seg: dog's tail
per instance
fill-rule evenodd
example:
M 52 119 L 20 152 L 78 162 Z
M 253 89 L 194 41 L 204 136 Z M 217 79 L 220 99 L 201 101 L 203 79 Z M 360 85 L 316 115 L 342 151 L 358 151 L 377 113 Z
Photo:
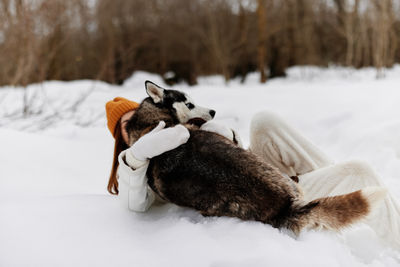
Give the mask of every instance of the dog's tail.
M 339 230 L 356 222 L 364 218 L 377 206 L 378 206 L 386 195 L 386 189 L 373 186 L 375 187 L 368 187 L 348 194 L 323 198 L 314 200 L 306 204 L 298 202 L 293 204 L 287 217 L 282 226 L 283 226 L 291 230 L 297 234 L 304 228 L 320 228 L 334 230 Z

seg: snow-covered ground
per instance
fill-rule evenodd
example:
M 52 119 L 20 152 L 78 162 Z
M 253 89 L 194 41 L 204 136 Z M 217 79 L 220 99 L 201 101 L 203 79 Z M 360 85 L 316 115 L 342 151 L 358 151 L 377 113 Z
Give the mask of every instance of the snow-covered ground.
M 23 93 L 21 88 L 0 88 L 0 266 L 221 266 L 400 266 L 400 258 L 398 253 L 382 245 L 371 230 L 363 225 L 358 225 L 341 235 L 327 232 L 304 232 L 297 240 L 289 234 L 256 222 L 245 222 L 230 218 L 205 218 L 194 211 L 170 205 L 154 207 L 147 213 L 137 214 L 123 209 L 116 198 L 105 191 L 113 153 L 113 140 L 106 127 L 104 103 L 117 95 L 139 101 L 145 97 L 144 81 L 148 79 L 163 85 L 160 78 L 152 74 L 137 72 L 121 86 L 112 86 L 102 82 L 86 81 L 62 82 L 52 81 L 29 86 L 26 95 L 28 100 L 33 98 L 31 112 L 36 114 L 25 118 L 21 116 Z M 248 145 L 249 125 L 252 116 L 258 111 L 269 110 L 276 112 L 297 128 L 337 162 L 355 159 L 367 160 L 379 174 L 393 193 L 400 199 L 400 65 L 386 72 L 386 78 L 377 80 L 373 69 L 355 70 L 340 68 L 321 69 L 312 67 L 298 67 L 290 69 L 288 78 L 272 80 L 264 85 L 257 84 L 257 74 L 250 75 L 244 86 L 235 80 L 226 85 L 220 77 L 200 78 L 198 87 L 179 85 L 174 88 L 186 91 L 199 104 L 217 110 L 217 119 L 238 130 L 245 144 Z

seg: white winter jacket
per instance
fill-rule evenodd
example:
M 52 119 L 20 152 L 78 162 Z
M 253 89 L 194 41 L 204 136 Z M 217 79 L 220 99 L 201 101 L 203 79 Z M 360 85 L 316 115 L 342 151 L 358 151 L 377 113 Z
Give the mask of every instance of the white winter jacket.
M 127 150 L 123 150 L 118 157 L 119 165 L 117 172 L 118 180 L 118 188 L 119 192 L 118 196 L 123 206 L 127 207 L 130 210 L 138 212 L 142 212 L 147 211 L 150 206 L 151 206 L 155 199 L 155 195 L 147 183 L 147 179 L 146 172 L 150 161 L 136 161 L 136 164 L 132 164 L 128 165 L 125 159 L 125 157 Z M 136 166 L 129 166 L 134 165 Z

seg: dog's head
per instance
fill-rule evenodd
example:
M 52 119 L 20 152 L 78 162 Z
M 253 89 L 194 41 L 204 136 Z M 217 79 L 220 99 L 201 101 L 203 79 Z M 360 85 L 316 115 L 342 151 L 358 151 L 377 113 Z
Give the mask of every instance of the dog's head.
M 212 119 L 215 115 L 216 111 L 196 105 L 185 93 L 178 91 L 165 89 L 147 80 L 145 83 L 146 92 L 150 96 L 143 100 L 139 107 L 126 124 L 125 128 L 129 135 L 129 145 L 133 144 L 141 136 L 156 126 L 161 120 L 166 122 L 167 127 L 179 124 L 193 124 L 197 126 L 201 126 L 205 122 Z
M 164 109 L 168 109 L 178 122 L 183 124 L 188 123 L 197 124 L 195 125 L 199 126 L 205 122 L 214 118 L 216 112 L 210 109 L 196 105 L 190 97 L 184 93 L 176 90 L 169 90 L 162 88 L 150 81 L 145 82 L 146 91 L 156 106 Z

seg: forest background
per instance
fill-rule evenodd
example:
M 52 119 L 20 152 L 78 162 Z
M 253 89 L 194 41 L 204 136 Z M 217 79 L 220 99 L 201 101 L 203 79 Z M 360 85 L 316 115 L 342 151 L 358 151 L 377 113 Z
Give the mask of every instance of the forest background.
M 54 0 L 50 1 L 36 0 L 0 0 L 0 85 L 17 85 L 22 86 L 47 80 L 97 79 L 116 84 L 122 84 L 124 80 L 138 70 L 161 74 L 170 85 L 182 81 L 195 85 L 199 76 L 221 74 L 227 81 L 238 76 L 243 82 L 249 72 L 260 71 L 260 81 L 264 82 L 271 78 L 285 76 L 287 67 L 298 65 L 309 65 L 326 66 L 334 64 L 359 68 L 371 66 L 376 67 L 378 77 L 384 75 L 384 69 L 392 66 L 400 61 L 400 0 L 181 0 L 68 0 Z

